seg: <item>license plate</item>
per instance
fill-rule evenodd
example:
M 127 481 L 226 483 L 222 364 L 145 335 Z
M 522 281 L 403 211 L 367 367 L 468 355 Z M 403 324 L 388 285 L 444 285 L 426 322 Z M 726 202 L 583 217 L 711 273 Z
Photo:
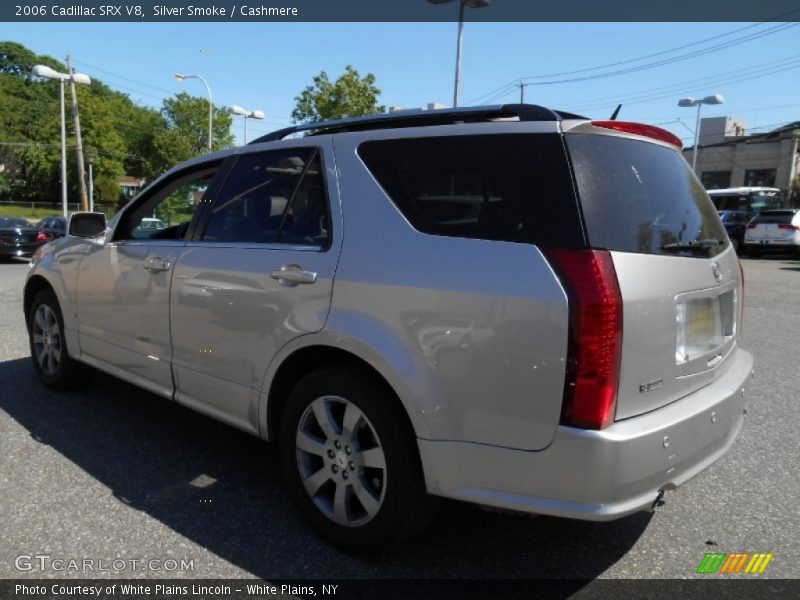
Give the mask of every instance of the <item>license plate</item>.
M 711 298 L 697 298 L 678 304 L 677 323 L 676 360 L 678 364 L 686 362 L 706 355 L 715 350 L 724 343 L 723 326 L 720 311 L 720 297 Z
M 703 346 L 712 341 L 716 333 L 716 301 L 709 299 L 703 299 L 688 303 L 686 330 L 687 334 L 687 341 L 690 346 Z

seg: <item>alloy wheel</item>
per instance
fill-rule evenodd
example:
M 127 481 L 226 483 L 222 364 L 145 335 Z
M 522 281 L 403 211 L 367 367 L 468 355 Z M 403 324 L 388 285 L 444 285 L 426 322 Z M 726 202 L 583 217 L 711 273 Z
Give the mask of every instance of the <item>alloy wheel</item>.
M 331 520 L 342 526 L 354 527 L 362 525 L 373 519 L 380 509 L 385 496 L 387 481 L 386 461 L 383 448 L 373 425 L 362 411 L 353 403 L 344 398 L 336 396 L 322 396 L 311 402 L 302 415 L 297 428 L 295 441 L 297 465 L 306 492 L 320 511 Z
M 48 376 L 55 376 L 62 359 L 62 336 L 57 317 L 52 309 L 45 304 L 41 304 L 36 310 L 33 321 L 32 330 L 33 346 L 36 360 L 44 373 Z

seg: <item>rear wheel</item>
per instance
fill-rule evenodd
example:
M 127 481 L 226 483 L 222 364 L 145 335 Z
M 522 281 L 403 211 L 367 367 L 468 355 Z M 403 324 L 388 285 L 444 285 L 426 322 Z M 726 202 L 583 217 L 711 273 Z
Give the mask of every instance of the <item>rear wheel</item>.
M 91 372 L 88 367 L 70 357 L 68 352 L 62 315 L 55 293 L 49 290 L 42 290 L 34 298 L 28 317 L 30 349 L 35 372 L 40 380 L 45 386 L 55 389 L 65 389 L 74 387 L 86 381 Z
M 317 369 L 302 379 L 291 392 L 284 410 L 280 438 L 281 461 L 289 488 L 303 514 L 318 534 L 335 545 L 354 552 L 384 550 L 400 543 L 421 531 L 433 515 L 438 502 L 426 493 L 415 438 L 406 417 L 385 385 L 370 373 L 345 363 Z

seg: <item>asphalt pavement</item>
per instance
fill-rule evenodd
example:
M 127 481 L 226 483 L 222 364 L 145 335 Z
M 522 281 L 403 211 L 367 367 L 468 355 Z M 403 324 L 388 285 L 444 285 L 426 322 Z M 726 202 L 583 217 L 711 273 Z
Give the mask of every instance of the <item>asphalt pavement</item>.
M 743 261 L 746 281 L 743 345 L 756 355 L 756 376 L 749 394 L 749 414 L 732 451 L 685 486 L 667 494 L 665 505 L 652 514 L 640 513 L 615 522 L 597 523 L 496 513 L 449 501 L 423 536 L 391 554 L 353 558 L 323 544 L 309 531 L 292 505 L 280 477 L 275 450 L 268 444 L 100 373 L 81 391 L 57 394 L 40 386 L 31 367 L 21 302 L 26 263 L 0 263 L 0 578 L 26 577 L 367 578 L 692 578 L 705 552 L 770 552 L 775 555 L 762 577 L 800 577 L 800 480 L 798 476 L 800 388 L 800 261 L 780 258 Z M 93 561 L 93 570 L 71 571 L 68 560 Z M 50 561 L 63 559 L 58 571 Z

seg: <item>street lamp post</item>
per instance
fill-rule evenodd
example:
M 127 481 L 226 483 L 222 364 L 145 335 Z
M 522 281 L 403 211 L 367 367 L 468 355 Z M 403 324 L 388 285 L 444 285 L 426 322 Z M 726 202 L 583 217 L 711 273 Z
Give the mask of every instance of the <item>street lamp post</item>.
M 249 111 L 238 105 L 232 105 L 227 110 L 228 113 L 232 115 L 242 115 L 244 124 L 244 144 L 247 144 L 247 118 L 262 120 L 266 117 L 263 111 L 257 110 Z
M 697 106 L 696 122 L 694 144 L 692 162 L 692 169 L 696 174 L 696 165 L 698 152 L 701 106 L 704 104 L 714 105 L 715 104 L 722 104 L 724 100 L 723 96 L 719 94 L 714 94 L 701 99 L 696 99 L 689 97 L 680 99 L 678 103 L 678 107 L 690 107 Z
M 60 83 L 60 116 L 61 138 L 61 192 L 62 210 L 64 218 L 68 217 L 67 185 L 66 150 L 65 98 L 65 81 L 71 81 L 82 84 L 90 85 L 91 81 L 90 76 L 80 73 L 74 73 L 70 74 L 58 72 L 51 68 L 45 65 L 35 65 L 32 71 L 34 75 L 50 79 L 57 79 Z
M 208 151 L 210 152 L 212 149 L 213 113 L 213 105 L 211 89 L 206 79 L 198 75 L 187 75 L 179 73 L 175 75 L 176 81 L 180 82 L 186 79 L 199 79 L 205 85 L 208 95 L 209 111 L 208 142 Z
M 454 93 L 453 106 L 457 107 L 459 103 L 461 80 L 461 60 L 463 41 L 464 7 L 475 8 L 484 8 L 490 4 L 490 0 L 456 0 L 459 2 L 459 15 L 456 54 Z M 432 4 L 444 4 L 452 2 L 453 0 L 426 0 Z
M 93 181 L 93 164 L 96 156 L 94 151 L 91 147 L 85 153 L 86 158 L 88 165 L 88 181 L 89 203 L 89 211 L 94 213 L 94 199 L 93 192 L 94 188 Z

